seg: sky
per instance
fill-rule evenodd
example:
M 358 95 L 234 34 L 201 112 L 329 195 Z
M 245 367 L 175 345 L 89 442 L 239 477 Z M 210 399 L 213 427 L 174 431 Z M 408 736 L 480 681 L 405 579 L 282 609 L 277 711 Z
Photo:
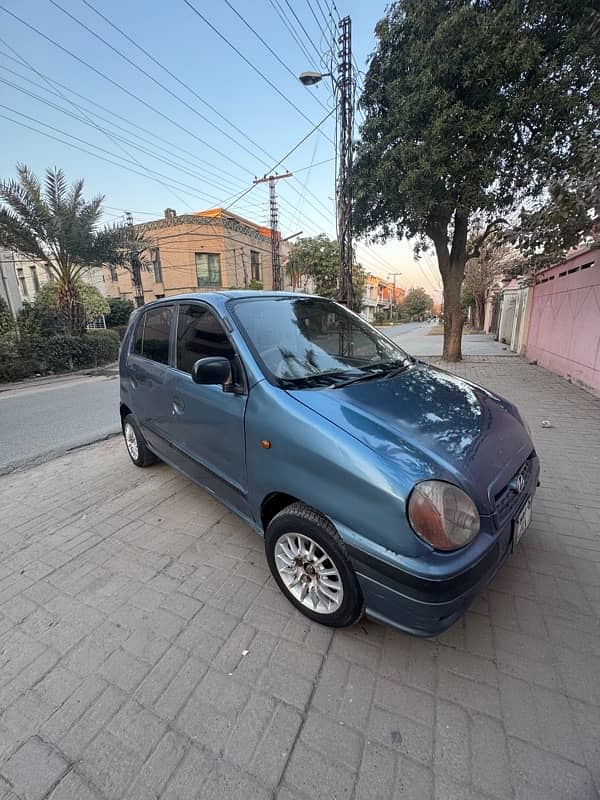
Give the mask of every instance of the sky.
M 14 177 L 16 163 L 27 163 L 40 177 L 48 166 L 61 166 L 70 180 L 84 177 L 86 196 L 105 195 L 105 222 L 116 222 L 129 210 L 137 223 L 160 217 L 168 206 L 184 214 L 220 205 L 261 224 L 269 224 L 268 185 L 258 184 L 245 194 L 255 179 L 275 170 L 294 174 L 277 182 L 281 236 L 334 234 L 335 128 L 334 99 L 329 80 L 307 89 L 295 77 L 305 70 L 330 71 L 332 30 L 339 16 L 351 15 L 353 54 L 359 82 L 375 44 L 374 27 L 386 8 L 384 1 L 345 0 L 244 0 L 123 0 L 0 0 L 0 177 Z M 431 254 L 416 261 L 406 240 L 371 246 L 357 242 L 358 259 L 366 269 L 382 277 L 401 272 L 396 284 L 404 287 L 421 286 L 439 300 L 440 277 Z M 306 139 L 290 156 L 284 157 L 307 135 Z M 317 131 L 306 135 L 329 114 Z

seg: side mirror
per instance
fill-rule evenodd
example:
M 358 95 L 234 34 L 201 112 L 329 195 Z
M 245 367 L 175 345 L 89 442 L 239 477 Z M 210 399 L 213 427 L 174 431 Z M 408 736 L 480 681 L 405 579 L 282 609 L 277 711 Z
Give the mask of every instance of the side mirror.
M 203 385 L 219 385 L 223 386 L 229 380 L 231 372 L 231 365 L 229 360 L 224 357 L 206 357 L 195 362 L 192 369 L 192 378 L 195 383 Z

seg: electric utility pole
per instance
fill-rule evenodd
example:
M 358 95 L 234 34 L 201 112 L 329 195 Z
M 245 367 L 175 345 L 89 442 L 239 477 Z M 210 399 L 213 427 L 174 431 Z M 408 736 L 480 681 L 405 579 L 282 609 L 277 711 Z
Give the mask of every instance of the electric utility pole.
M 276 192 L 275 185 L 276 180 L 292 177 L 291 171 L 284 174 L 265 176 L 263 178 L 254 180 L 252 184 L 269 183 L 271 241 L 273 288 L 274 292 L 283 290 L 283 279 L 281 267 L 280 248 L 280 235 L 278 231 L 278 213 Z
M 347 16 L 340 20 L 339 25 L 341 32 L 338 42 L 341 47 L 339 53 L 338 78 L 340 126 L 339 141 L 339 168 L 337 194 L 338 236 L 340 259 L 340 285 L 339 289 L 340 299 L 348 308 L 354 308 L 356 303 L 354 293 L 352 267 L 353 263 L 352 228 L 352 191 L 353 135 L 353 97 L 354 93 L 352 67 L 351 34 L 351 18 Z

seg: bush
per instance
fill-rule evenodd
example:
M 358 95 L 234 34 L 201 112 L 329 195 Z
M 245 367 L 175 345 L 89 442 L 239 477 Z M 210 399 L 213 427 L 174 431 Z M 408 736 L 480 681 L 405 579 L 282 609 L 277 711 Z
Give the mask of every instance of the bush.
M 19 340 L 13 337 L 3 337 L 0 341 L 0 381 L 13 381 L 39 374 L 60 373 L 80 369 L 92 368 L 113 362 L 117 359 L 120 345 L 119 336 L 115 331 L 90 331 L 81 337 L 58 335 L 51 336 L 33 335 L 24 336 Z
M 105 314 L 105 321 L 108 328 L 114 328 L 122 326 L 126 326 L 130 316 L 134 308 L 134 303 L 130 300 L 119 297 L 117 298 L 107 298 L 110 309 L 109 314 Z
M 374 318 L 375 324 L 382 324 L 385 320 L 385 313 L 381 312 L 377 312 L 374 314 Z

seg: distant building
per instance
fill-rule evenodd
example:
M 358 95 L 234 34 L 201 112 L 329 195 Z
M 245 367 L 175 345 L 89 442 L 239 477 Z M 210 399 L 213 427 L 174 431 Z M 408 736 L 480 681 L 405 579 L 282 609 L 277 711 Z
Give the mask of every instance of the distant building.
M 394 286 L 392 282 L 366 272 L 363 290 L 361 312 L 366 319 L 372 322 L 375 321 L 375 314 L 382 313 L 389 318 L 391 311 L 395 312 L 398 305 L 403 301 L 406 291 L 400 287 L 396 286 L 394 295 Z
M 0 248 L 0 294 L 6 301 L 14 316 L 22 307 L 24 302 L 33 302 L 40 288 L 54 278 L 48 263 L 5 248 Z M 103 275 L 101 268 L 87 270 L 81 274 L 81 279 L 98 289 L 102 294 L 106 294 Z
M 144 302 L 174 294 L 254 286 L 272 290 L 271 230 L 221 208 L 178 216 L 174 209 L 166 209 L 164 218 L 134 226 L 136 231 L 146 239 L 150 246 L 143 259 L 145 264 L 141 272 Z M 104 267 L 104 278 L 108 296 L 126 298 L 136 302 L 136 294 L 130 271 L 123 268 Z

